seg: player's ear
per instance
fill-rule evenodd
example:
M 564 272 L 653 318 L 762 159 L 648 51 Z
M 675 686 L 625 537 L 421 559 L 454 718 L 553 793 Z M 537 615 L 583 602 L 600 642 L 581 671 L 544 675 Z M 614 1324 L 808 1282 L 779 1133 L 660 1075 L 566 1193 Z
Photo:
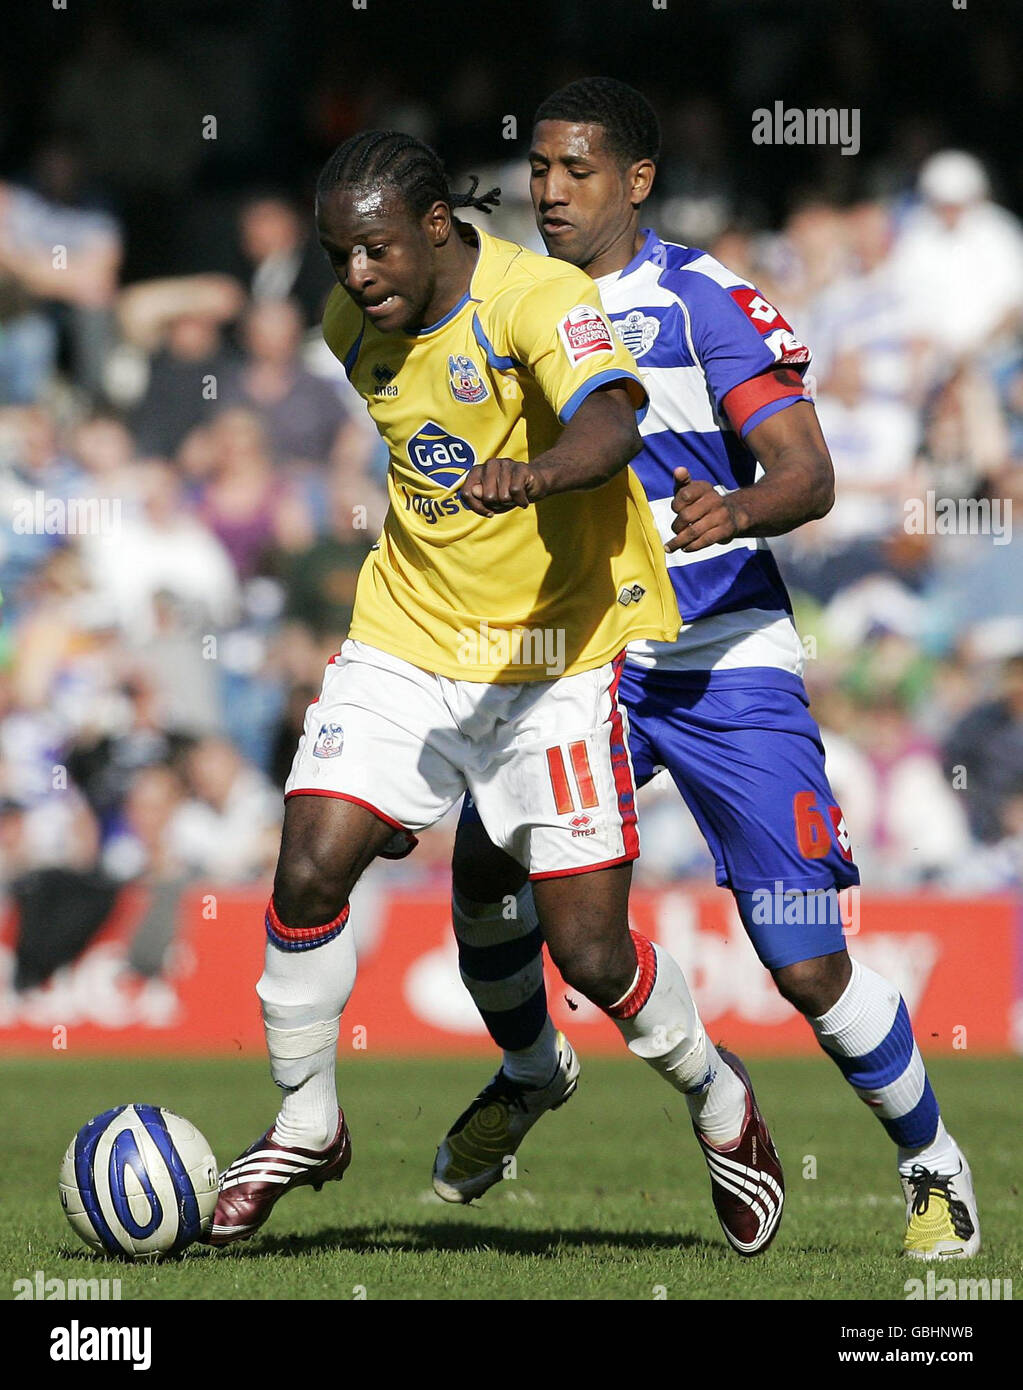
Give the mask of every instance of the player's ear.
M 453 225 L 451 210 L 445 202 L 437 200 L 424 215 L 422 223 L 432 244 L 437 247 L 445 244 L 450 237 Z
M 634 164 L 630 171 L 630 198 L 633 204 L 638 205 L 645 201 L 652 191 L 656 171 L 656 167 L 651 159 L 643 159 Z

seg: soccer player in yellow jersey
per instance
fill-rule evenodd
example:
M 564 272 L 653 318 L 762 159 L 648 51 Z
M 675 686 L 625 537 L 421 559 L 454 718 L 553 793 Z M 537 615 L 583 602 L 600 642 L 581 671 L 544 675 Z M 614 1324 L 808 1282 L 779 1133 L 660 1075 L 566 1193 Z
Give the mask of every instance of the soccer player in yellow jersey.
M 342 1177 L 352 1151 L 334 1080 L 339 1018 L 355 982 L 355 949 L 347 924 L 349 894 L 376 855 L 399 857 L 469 789 L 491 838 L 527 868 L 551 944 L 584 939 L 595 926 L 616 957 L 605 979 L 621 980 L 626 994 L 639 968 L 626 917 L 631 862 L 639 852 L 632 772 L 616 693 L 623 647 L 633 639 L 671 640 L 681 621 L 649 505 L 627 462 L 641 447 L 634 416 L 646 401 L 633 360 L 612 332 L 592 280 L 576 268 L 484 234 L 452 217 L 452 207 L 496 198 L 453 198 L 437 155 L 419 141 L 394 132 L 367 132 L 340 146 L 322 172 L 317 191 L 318 232 L 339 282 L 328 303 L 323 331 L 390 448 L 389 508 L 382 535 L 361 572 L 349 638 L 328 666 L 320 695 L 310 708 L 288 783 L 282 845 L 266 922 L 266 966 L 258 984 L 273 1078 L 284 1094 L 278 1120 L 223 1173 L 211 1241 L 223 1245 L 252 1235 L 285 1191 Z M 578 1065 L 566 1042 L 554 1081 L 562 1101 L 574 1091 Z

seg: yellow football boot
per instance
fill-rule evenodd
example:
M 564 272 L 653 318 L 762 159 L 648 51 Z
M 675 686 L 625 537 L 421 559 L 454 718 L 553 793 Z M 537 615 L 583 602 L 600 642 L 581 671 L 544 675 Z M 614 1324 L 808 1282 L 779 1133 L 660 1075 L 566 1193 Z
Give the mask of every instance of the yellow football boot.
M 576 1090 L 580 1069 L 575 1053 L 565 1037 L 559 1031 L 557 1038 L 559 1053 L 557 1069 L 551 1081 L 542 1087 L 530 1087 L 513 1081 L 501 1070 L 454 1123 L 437 1151 L 433 1173 L 433 1188 L 446 1202 L 467 1203 L 480 1196 L 504 1176 L 509 1158 L 514 1154 L 529 1130 L 543 1114 L 564 1104 Z
M 924 1260 L 970 1258 L 979 1251 L 981 1244 L 976 1202 L 969 1165 L 960 1152 L 960 1170 L 954 1175 L 937 1174 L 916 1163 L 901 1179 L 907 1204 L 907 1228 L 903 1246 L 905 1255 Z

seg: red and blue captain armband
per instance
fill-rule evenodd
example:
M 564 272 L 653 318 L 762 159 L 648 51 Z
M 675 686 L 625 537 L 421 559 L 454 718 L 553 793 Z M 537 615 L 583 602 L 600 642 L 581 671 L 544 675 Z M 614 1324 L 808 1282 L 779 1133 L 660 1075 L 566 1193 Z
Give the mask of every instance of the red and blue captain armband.
M 801 400 L 812 400 L 800 372 L 789 366 L 775 366 L 735 387 L 726 394 L 721 404 L 731 426 L 740 437 L 745 438 L 750 431 L 770 416 Z

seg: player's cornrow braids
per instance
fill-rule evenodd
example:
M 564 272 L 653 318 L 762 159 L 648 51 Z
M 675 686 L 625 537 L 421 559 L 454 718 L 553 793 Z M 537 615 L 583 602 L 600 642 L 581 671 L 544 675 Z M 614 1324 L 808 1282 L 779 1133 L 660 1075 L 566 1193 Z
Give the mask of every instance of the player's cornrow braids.
M 492 211 L 490 204 L 499 205 L 501 189 L 496 187 L 481 195 L 475 195 L 479 180 L 477 176 L 471 175 L 471 187 L 466 193 L 458 194 L 452 194 L 449 200 L 449 204 L 452 208 L 461 207 L 474 207 L 488 214 Z
M 337 188 L 394 188 L 399 192 L 414 216 L 421 216 L 437 201 L 445 202 L 450 208 L 473 207 L 488 213 L 499 203 L 500 189 L 496 188 L 477 196 L 479 180 L 473 175 L 470 189 L 466 193 L 452 194 L 442 160 L 428 145 L 412 136 L 394 131 L 369 131 L 351 138 L 337 149 L 321 171 L 317 184 L 317 199 L 322 198 Z
M 601 125 L 605 130 L 608 149 L 625 165 L 644 159 L 658 160 L 660 150 L 660 126 L 654 110 L 644 96 L 631 86 L 612 78 L 595 77 L 578 80 L 560 89 L 545 100 L 536 111 L 534 125 L 544 120 Z

